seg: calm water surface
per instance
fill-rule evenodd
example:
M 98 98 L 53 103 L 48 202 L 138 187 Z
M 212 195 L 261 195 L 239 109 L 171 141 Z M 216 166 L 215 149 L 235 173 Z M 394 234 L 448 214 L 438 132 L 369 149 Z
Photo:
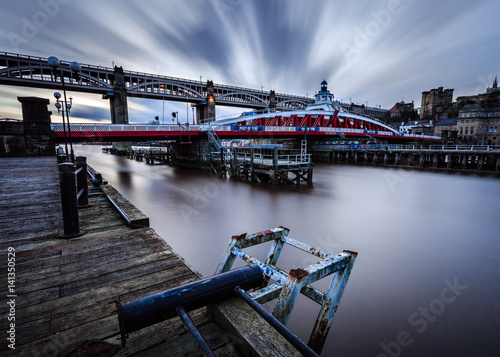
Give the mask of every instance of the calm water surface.
M 314 171 L 314 188 L 274 187 L 220 179 L 207 172 L 160 165 L 152 165 L 102 153 L 98 146 L 76 146 L 76 154 L 88 156 L 88 162 L 125 196 L 150 217 L 152 227 L 193 266 L 205 276 L 212 275 L 231 236 L 247 232 L 252 233 L 280 226 L 289 228 L 291 237 L 332 253 L 348 249 L 359 253 L 322 356 L 500 356 L 500 180 L 494 178 L 377 168 L 318 164 Z M 320 308 L 305 297 L 301 297 L 287 325 L 306 342 Z M 282 253 L 278 265 L 286 270 L 310 265 L 313 261 L 307 256 L 288 246 Z M 250 251 L 258 258 L 264 259 L 267 248 Z

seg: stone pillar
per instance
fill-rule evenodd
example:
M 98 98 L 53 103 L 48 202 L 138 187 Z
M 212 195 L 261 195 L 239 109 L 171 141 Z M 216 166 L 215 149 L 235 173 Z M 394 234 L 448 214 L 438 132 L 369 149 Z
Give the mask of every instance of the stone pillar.
M 269 108 L 271 112 L 275 112 L 276 110 L 276 101 L 275 92 L 276 91 L 272 90 L 270 92 Z
M 203 123 L 207 121 L 211 121 L 215 120 L 216 113 L 214 92 L 214 88 L 213 81 L 207 79 L 207 91 L 206 89 L 207 96 L 205 101 L 201 103 L 196 105 L 196 124 Z
M 433 167 L 438 167 L 439 160 L 438 155 L 437 153 L 434 153 L 433 158 Z
M 111 121 L 112 124 L 129 124 L 128 115 L 127 94 L 127 90 L 125 85 L 125 81 L 123 67 L 114 66 L 114 79 L 113 84 L 115 89 L 103 95 L 103 99 L 109 99 L 110 103 Z
M 53 136 L 51 130 L 51 116 L 52 112 L 48 111 L 47 106 L 51 102 L 47 99 L 34 97 L 18 97 L 19 102 L 22 104 L 24 137 L 25 141 L 25 149 L 28 154 L 49 155 L 55 155 L 55 146 Z

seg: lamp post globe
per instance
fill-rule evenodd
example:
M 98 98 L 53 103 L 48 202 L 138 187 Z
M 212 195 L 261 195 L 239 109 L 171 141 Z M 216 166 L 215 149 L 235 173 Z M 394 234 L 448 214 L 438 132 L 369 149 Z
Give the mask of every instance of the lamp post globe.
M 54 56 L 50 56 L 47 60 L 48 63 L 50 67 L 52 67 L 54 69 L 58 68 L 60 65 L 60 60 L 58 58 Z
M 78 62 L 74 61 L 70 63 L 70 67 L 73 72 L 77 73 L 81 71 L 81 66 Z

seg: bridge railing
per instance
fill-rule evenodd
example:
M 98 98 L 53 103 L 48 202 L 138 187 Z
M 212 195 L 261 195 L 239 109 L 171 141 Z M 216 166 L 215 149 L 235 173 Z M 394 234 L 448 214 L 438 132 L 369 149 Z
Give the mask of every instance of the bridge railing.
M 383 150 L 414 151 L 469 151 L 473 152 L 478 151 L 500 151 L 500 145 L 411 145 L 389 144 L 350 144 L 346 145 L 328 144 L 317 144 L 312 147 L 316 149 L 337 150 L 353 150 L 374 151 Z

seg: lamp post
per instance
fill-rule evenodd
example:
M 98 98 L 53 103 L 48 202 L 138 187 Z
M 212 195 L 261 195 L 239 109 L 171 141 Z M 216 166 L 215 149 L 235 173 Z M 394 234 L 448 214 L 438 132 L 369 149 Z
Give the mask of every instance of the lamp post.
M 70 145 L 70 154 L 71 160 L 74 164 L 74 154 L 71 137 L 71 131 L 69 119 L 69 113 L 72 106 L 72 99 L 70 96 L 70 102 L 68 103 L 65 85 L 64 75 L 61 73 L 61 80 L 63 91 L 64 98 L 64 102 L 60 101 L 61 96 L 59 92 L 53 93 L 57 101 L 56 104 L 57 111 L 62 113 L 63 121 L 63 125 L 65 140 L 66 153 L 68 156 L 68 150 L 67 145 L 65 123 L 64 117 L 66 114 L 66 120 L 68 127 L 68 137 Z M 57 70 L 60 65 L 60 60 L 56 57 L 52 56 L 47 59 L 49 65 L 52 69 L 55 81 L 57 81 Z M 81 71 L 81 67 L 79 63 L 75 61 L 70 63 L 70 68 L 74 76 L 76 75 Z

